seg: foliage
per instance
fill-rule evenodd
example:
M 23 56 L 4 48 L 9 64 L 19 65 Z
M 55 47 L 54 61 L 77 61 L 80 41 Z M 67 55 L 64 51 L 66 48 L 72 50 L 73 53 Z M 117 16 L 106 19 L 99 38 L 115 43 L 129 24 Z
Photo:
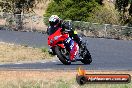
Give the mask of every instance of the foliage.
M 119 25 L 120 24 L 119 20 L 120 22 L 119 14 L 117 10 L 116 11 L 113 4 L 105 3 L 105 5 L 104 6 L 100 6 L 96 9 L 93 9 L 93 10 L 90 15 L 92 15 L 87 19 L 91 22 L 94 22 L 104 24 L 108 23 L 106 24 L 114 24 Z
M 48 49 L 44 47 L 40 49 L 43 51 L 41 52 L 48 52 Z
M 49 17 L 44 17 L 43 22 L 44 20 L 45 25 L 49 25 L 48 18 Z
M 2 12 L 16 13 L 16 12 L 20 11 L 20 13 L 23 12 L 27 12 L 32 11 L 32 8 L 36 6 L 37 3 L 42 1 L 44 0 L 1 0 L 0 2 L 0 6 L 2 10 Z
M 19 14 L 26 13 L 33 12 L 33 8 L 35 7 L 37 3 L 42 1 L 44 0 L 1 0 L 0 3 L 1 12 L 10 13 L 12 13 L 14 16 L 16 20 L 15 19 L 16 26 L 17 24 L 16 29 L 19 30 L 24 29 L 22 28 L 23 26 L 23 22 L 21 18 L 23 17 Z M 18 14 L 20 15 L 15 15 Z
M 126 25 L 127 23 L 128 25 L 132 16 L 132 0 L 116 0 L 115 6 L 118 11 L 120 12 L 120 16 L 122 23 Z
M 80 0 L 82 1 L 76 0 L 60 0 L 62 1 L 58 0 L 54 0 L 56 1 L 52 1 L 49 5 L 47 9 L 46 13 L 47 14 L 43 15 L 49 17 L 50 15 L 55 14 L 59 15 L 62 19 L 71 20 L 86 21 L 87 21 L 88 17 L 90 17 L 90 14 L 88 13 L 93 12 L 91 11 L 99 6 L 99 4 L 94 0 Z
M 101 1 L 99 0 L 80 0 L 82 1 L 74 0 L 75 1 L 71 0 L 56 0 L 52 1 L 49 5 L 47 9 L 46 14 L 43 15 L 47 17 L 48 17 L 54 14 L 58 15 L 61 18 L 65 20 L 80 21 L 94 22 L 103 23 L 116 24 L 120 24 L 119 21 L 119 15 L 117 11 L 115 10 L 114 6 L 115 5 L 111 6 L 108 4 L 107 6 L 101 5 L 100 5 L 102 0 Z M 47 20 L 45 20 L 45 21 L 47 25 Z M 107 7 L 108 6 L 110 7 Z
M 131 0 L 116 0 L 116 4 L 115 4 L 117 9 L 120 11 L 124 11 L 125 9 L 125 7 L 129 6 L 127 5 L 131 3 Z

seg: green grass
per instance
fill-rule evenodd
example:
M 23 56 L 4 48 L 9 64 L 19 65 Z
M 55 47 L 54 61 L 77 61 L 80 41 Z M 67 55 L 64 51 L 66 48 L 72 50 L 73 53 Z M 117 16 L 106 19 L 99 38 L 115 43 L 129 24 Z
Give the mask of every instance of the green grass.
M 48 49 L 44 47 L 41 48 L 42 52 L 48 52 Z

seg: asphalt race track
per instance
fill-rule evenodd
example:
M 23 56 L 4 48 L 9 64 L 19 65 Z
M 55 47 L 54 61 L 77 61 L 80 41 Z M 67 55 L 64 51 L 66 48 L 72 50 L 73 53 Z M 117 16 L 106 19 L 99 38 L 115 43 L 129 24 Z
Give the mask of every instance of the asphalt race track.
M 92 38 L 84 37 L 83 39 L 85 42 L 86 40 L 88 45 L 87 46 L 92 56 L 93 60 L 93 62 L 89 65 L 84 65 L 80 62 L 74 62 L 70 65 L 64 65 L 56 58 L 52 61 L 45 61 L 33 63 L 23 63 L 5 64 L 0 64 L 0 69 L 28 69 L 33 70 L 31 69 L 40 70 L 50 69 L 59 70 L 75 70 L 78 68 L 76 67 L 82 66 L 86 69 L 93 70 L 132 70 L 132 41 L 118 40 L 110 39 Z M 0 41 L 5 42 L 19 44 L 31 46 L 36 47 L 48 47 L 47 44 L 47 35 L 38 33 L 28 32 L 24 32 L 10 31 L 0 30 Z

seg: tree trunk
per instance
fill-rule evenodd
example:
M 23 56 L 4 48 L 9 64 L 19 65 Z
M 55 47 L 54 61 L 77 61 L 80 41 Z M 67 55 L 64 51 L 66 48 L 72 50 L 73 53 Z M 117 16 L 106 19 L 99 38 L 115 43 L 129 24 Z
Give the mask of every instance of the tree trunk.
M 23 25 L 22 17 L 21 12 L 22 14 L 22 7 L 20 3 L 21 2 L 19 2 L 15 4 L 15 11 L 14 15 L 16 24 L 16 30 L 22 30 L 22 23 Z

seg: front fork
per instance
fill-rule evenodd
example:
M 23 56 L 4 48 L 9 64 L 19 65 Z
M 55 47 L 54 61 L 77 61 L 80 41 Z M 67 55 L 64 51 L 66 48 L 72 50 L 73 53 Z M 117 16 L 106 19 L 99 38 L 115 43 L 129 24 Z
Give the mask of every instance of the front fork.
M 55 55 L 56 55 L 55 50 L 55 48 L 53 47 L 51 47 L 48 52 L 50 53 L 48 54 Z

